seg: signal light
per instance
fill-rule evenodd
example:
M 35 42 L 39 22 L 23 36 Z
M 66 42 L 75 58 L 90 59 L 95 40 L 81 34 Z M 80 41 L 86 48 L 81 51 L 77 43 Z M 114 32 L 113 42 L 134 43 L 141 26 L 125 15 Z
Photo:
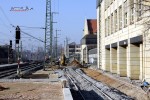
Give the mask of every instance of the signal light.
M 18 25 L 16 28 L 16 40 L 20 39 L 20 29 Z
M 12 40 L 10 40 L 10 48 L 12 48 Z

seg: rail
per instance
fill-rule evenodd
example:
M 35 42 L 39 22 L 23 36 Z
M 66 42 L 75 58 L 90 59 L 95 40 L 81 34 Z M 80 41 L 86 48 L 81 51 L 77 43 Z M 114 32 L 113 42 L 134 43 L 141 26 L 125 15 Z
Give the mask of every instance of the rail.
M 6 68 L 5 70 L 1 70 L 0 73 L 0 79 L 7 79 L 17 77 L 17 68 L 15 67 L 10 68 L 12 69 L 8 68 L 9 69 Z M 42 68 L 42 64 L 29 64 L 31 65 L 27 65 L 20 67 L 21 73 L 22 75 L 26 75 L 25 74 L 30 72 L 31 71 Z
M 81 78 L 82 76 L 82 79 L 92 85 L 90 85 L 91 87 L 91 89 L 92 87 L 94 91 L 95 89 L 99 91 L 98 92 L 102 93 L 100 94 L 103 95 L 104 98 L 105 96 L 105 100 L 107 97 L 107 100 L 115 100 L 101 90 L 94 84 L 88 80 L 78 73 L 77 72 L 73 70 L 78 76 L 79 74 Z M 84 100 L 86 100 L 83 94 L 78 87 L 78 84 L 77 86 L 73 79 L 75 78 L 72 78 L 77 76 L 73 76 L 68 72 L 66 70 L 67 76 L 67 78 L 68 76 L 71 81 L 73 85 L 74 83 L 75 87 L 77 87 L 80 94 Z
M 83 100 L 86 100 L 82 93 L 76 84 L 68 73 L 66 73 L 66 75 L 71 82 L 74 86 L 76 89 L 77 91 L 78 89 L 78 91 L 81 96 Z

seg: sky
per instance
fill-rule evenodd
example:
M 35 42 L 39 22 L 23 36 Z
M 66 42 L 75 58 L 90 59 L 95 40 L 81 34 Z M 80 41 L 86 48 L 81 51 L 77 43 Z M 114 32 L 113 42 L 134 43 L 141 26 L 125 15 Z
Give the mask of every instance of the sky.
M 45 32 L 43 29 L 35 28 L 26 28 L 29 27 L 45 27 L 45 22 L 46 4 L 46 0 L 0 0 L 0 45 L 5 44 L 9 44 L 9 40 L 13 40 L 13 46 L 15 43 L 15 28 L 11 26 L 20 26 L 21 30 L 25 32 L 43 40 L 44 40 L 44 36 Z M 68 37 L 70 43 L 73 42 L 80 43 L 80 41 L 83 36 L 83 31 L 85 19 L 96 19 L 96 1 L 94 0 L 52 0 L 52 12 L 57 12 L 60 14 L 54 14 L 54 22 L 57 22 L 53 24 L 54 28 L 53 27 L 54 32 L 53 36 L 55 36 L 56 31 L 55 30 L 57 29 L 62 31 L 58 31 L 58 44 L 60 44 L 64 45 L 64 41 L 66 37 Z M 22 33 L 21 34 L 21 39 L 23 46 L 24 49 L 35 49 L 40 46 L 44 48 L 44 44 Z M 19 9 L 15 7 L 26 9 L 27 6 L 30 10 L 26 11 L 15 11 L 12 9 Z

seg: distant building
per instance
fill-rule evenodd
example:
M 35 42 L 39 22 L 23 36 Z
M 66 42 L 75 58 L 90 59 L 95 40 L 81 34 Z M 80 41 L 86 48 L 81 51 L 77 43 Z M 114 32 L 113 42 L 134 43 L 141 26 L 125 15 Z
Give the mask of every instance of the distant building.
M 89 62 L 88 55 L 89 50 L 90 50 L 97 47 L 97 20 L 95 19 L 89 19 L 85 20 L 84 30 L 83 34 L 83 38 L 81 40 L 81 62 L 89 63 L 87 62 Z
M 67 45 L 66 55 L 68 55 L 65 57 L 70 58 L 74 58 L 78 60 L 80 59 L 80 53 L 81 51 L 80 44 L 75 44 L 77 43 L 73 42 Z
M 115 73 L 121 76 L 128 77 L 131 79 L 141 79 L 141 80 L 145 79 L 149 81 L 150 83 L 150 29 L 150 11 L 149 9 L 150 5 L 150 1 L 148 0 L 97 0 L 97 10 L 98 30 L 98 34 L 97 32 L 98 38 L 98 67 L 104 71 L 108 71 L 112 73 Z

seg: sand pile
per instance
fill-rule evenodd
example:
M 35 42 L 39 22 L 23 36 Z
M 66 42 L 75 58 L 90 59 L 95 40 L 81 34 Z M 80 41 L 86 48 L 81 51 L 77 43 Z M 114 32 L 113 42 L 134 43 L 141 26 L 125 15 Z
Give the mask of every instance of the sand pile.
M 68 66 L 72 66 L 80 68 L 84 67 L 76 60 L 73 60 L 72 62 L 68 64 Z

